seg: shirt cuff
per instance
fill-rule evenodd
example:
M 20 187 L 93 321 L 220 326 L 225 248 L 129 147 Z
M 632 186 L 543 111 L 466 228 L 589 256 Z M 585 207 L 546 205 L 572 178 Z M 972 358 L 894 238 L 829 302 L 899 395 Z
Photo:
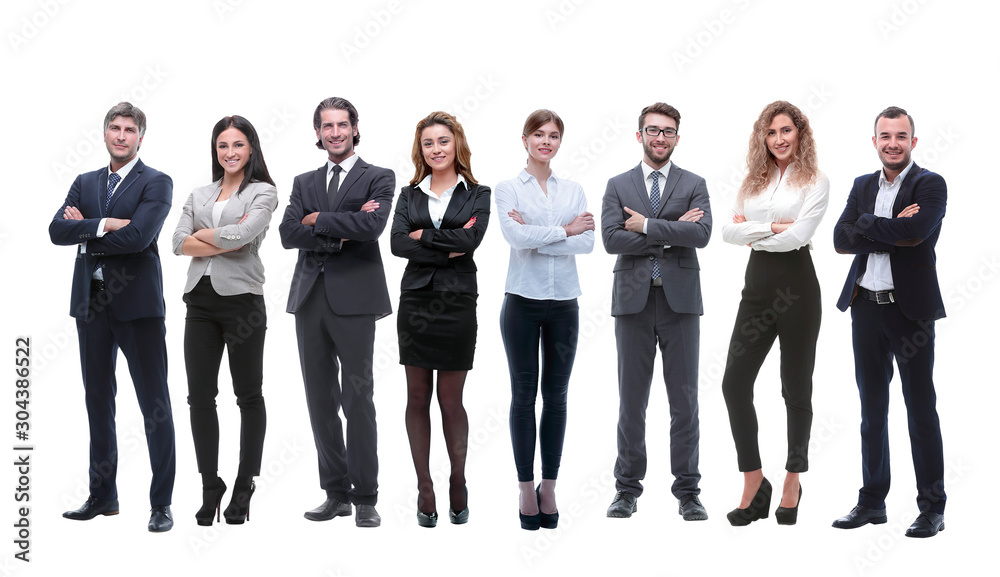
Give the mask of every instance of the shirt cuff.
M 105 229 L 107 218 L 102 218 L 99 222 L 98 229 L 96 233 L 96 237 L 99 238 L 103 237 L 105 234 Z
M 642 232 L 644 235 L 647 234 L 647 230 L 649 218 L 645 218 L 643 222 L 643 225 Z

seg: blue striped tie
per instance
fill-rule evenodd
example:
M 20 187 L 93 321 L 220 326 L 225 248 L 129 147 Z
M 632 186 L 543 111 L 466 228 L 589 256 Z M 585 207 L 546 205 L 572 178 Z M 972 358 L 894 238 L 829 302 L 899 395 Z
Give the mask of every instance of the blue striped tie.
M 652 216 L 655 217 L 658 212 L 660 201 L 660 189 L 658 180 L 660 175 L 659 171 L 652 171 L 652 184 L 650 192 L 650 201 L 653 211 Z M 654 257 L 651 279 L 656 279 L 660 277 L 660 271 L 658 262 Z

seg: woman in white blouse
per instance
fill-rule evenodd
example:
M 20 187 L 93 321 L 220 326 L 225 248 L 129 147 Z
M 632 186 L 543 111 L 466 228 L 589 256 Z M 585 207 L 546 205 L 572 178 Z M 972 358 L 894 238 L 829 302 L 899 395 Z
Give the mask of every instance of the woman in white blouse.
M 809 252 L 811 239 L 827 207 L 829 182 L 817 165 L 816 149 L 808 119 L 797 107 L 783 100 L 770 103 L 757 118 L 750 138 L 747 159 L 748 171 L 734 204 L 732 221 L 723 227 L 724 241 L 752 248 L 745 276 L 745 285 L 730 344 L 723 389 L 737 451 L 739 468 L 744 474 L 744 490 L 739 507 L 727 515 L 732 525 L 739 527 L 768 516 L 772 488 L 763 475 L 757 437 L 758 427 L 753 401 L 753 386 L 760 368 L 776 338 L 780 341 L 781 358 L 780 375 L 787 416 L 787 439 L 786 474 L 776 519 L 779 524 L 795 524 L 802 491 L 798 475 L 808 469 L 808 448 L 812 415 L 811 402 L 813 369 L 821 315 L 820 289 Z
M 230 372 L 241 416 L 239 464 L 230 503 L 223 514 L 228 524 L 240 524 L 249 519 L 249 503 L 254 490 L 253 477 L 260 473 L 267 415 L 262 394 L 263 352 L 266 328 L 266 309 L 263 295 L 264 269 L 258 252 L 277 204 L 277 192 L 265 164 L 257 132 L 248 120 L 237 115 L 225 117 L 216 124 L 212 133 L 212 184 L 195 189 L 187 199 L 173 237 L 174 254 L 192 256 L 183 298 L 187 305 L 184 346 L 192 430 L 197 462 L 203 485 L 203 505 L 195 516 L 199 525 L 211 525 L 218 516 L 226 486 L 218 474 L 219 423 L 216 408 L 220 365 L 224 350 L 228 350 Z
M 516 178 L 498 183 L 495 193 L 497 212 L 503 235 L 511 247 L 504 302 L 501 312 L 501 332 L 508 360 L 512 392 L 510 427 L 520 491 L 519 512 L 522 529 L 556 528 L 558 520 L 555 489 L 566 426 L 567 389 L 577 346 L 579 309 L 576 298 L 581 294 L 574 255 L 589 253 L 593 248 L 595 223 L 581 186 L 575 182 L 555 177 L 549 165 L 559 149 L 564 129 L 562 118 L 550 110 L 537 110 L 527 117 L 521 138 L 528 154 L 527 165 Z M 535 488 L 533 472 L 536 434 L 535 405 L 540 374 L 543 405 L 538 435 L 541 447 L 541 483 Z M 541 344 L 542 365 L 539 371 L 539 348 Z

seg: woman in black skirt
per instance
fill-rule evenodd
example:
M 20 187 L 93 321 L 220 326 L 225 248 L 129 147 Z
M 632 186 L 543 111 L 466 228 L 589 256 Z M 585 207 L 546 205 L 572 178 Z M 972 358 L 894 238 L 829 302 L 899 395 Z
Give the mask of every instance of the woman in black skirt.
M 429 462 L 430 434 L 430 407 L 435 371 L 446 446 L 451 463 L 449 516 L 452 523 L 466 523 L 469 515 L 465 473 L 469 421 L 461 400 L 467 373 L 472 368 L 477 330 L 476 305 L 478 291 L 473 254 L 485 235 L 490 211 L 490 189 L 476 182 L 470 166 L 471 153 L 462 127 L 452 115 L 436 111 L 417 123 L 412 151 L 415 173 L 408 186 L 402 188 L 396 207 L 391 232 L 392 254 L 409 259 L 402 279 L 397 325 L 401 364 L 405 366 L 408 393 L 406 426 L 418 483 L 418 524 L 429 528 L 436 525 L 437 515 Z
M 787 440 L 786 472 L 780 504 L 775 513 L 778 524 L 795 524 L 802 491 L 798 475 L 808 469 L 808 448 L 812 416 L 811 402 L 813 369 L 821 315 L 819 285 L 810 255 L 811 239 L 828 205 L 829 179 L 818 169 L 816 149 L 808 119 L 797 107 L 783 100 L 769 104 L 758 117 L 750 138 L 747 159 L 748 174 L 743 181 L 733 209 L 732 221 L 723 227 L 724 241 L 752 248 L 745 275 L 745 285 L 733 332 L 722 386 L 737 451 L 739 469 L 744 473 L 744 488 L 740 506 L 727 515 L 731 524 L 738 527 L 768 516 L 772 487 L 763 474 L 757 438 L 757 420 L 753 402 L 753 386 L 760 368 L 777 337 L 781 346 L 781 389 L 787 412 Z

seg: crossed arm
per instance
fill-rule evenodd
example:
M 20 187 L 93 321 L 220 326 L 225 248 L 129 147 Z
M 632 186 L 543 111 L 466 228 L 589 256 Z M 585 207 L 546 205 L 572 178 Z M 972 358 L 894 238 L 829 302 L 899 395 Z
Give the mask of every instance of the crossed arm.
M 916 246 L 933 233 L 940 225 L 946 211 L 947 191 L 943 178 L 936 174 L 928 174 L 919 183 L 919 188 L 914 191 L 914 203 L 906 207 L 894 218 L 878 217 L 861 209 L 859 197 L 867 182 L 865 178 L 858 178 L 848 198 L 847 205 L 834 229 L 834 245 L 839 254 L 867 254 L 875 252 L 894 252 L 896 248 Z
M 688 205 L 689 209 L 676 220 L 649 218 L 624 205 L 612 178 L 609 182 L 603 199 L 602 214 L 602 237 L 607 251 L 611 254 L 648 255 L 662 257 L 664 245 L 702 248 L 707 245 L 711 234 L 711 212 L 707 187 L 703 179 L 698 179 Z M 642 233 L 645 220 L 646 235 Z

